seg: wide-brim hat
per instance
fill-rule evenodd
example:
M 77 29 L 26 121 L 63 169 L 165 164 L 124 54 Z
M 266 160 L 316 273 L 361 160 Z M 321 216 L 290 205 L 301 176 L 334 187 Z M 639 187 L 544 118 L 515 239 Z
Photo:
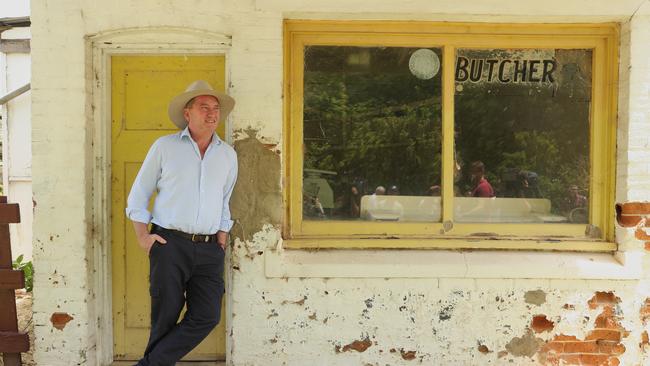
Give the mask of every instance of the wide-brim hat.
M 214 90 L 208 82 L 203 80 L 198 80 L 191 83 L 184 92 L 173 98 L 170 102 L 168 110 L 168 115 L 172 122 L 180 129 L 184 129 L 188 123 L 185 118 L 184 113 L 184 109 L 187 103 L 193 98 L 203 95 L 215 96 L 218 99 L 220 107 L 220 122 L 224 121 L 235 106 L 235 100 L 227 94 Z

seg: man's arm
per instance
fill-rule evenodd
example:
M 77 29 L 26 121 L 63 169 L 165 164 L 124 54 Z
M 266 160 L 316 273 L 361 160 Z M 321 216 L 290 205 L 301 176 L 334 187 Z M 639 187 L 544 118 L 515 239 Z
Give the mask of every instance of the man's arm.
M 126 215 L 133 223 L 139 246 L 148 253 L 156 240 L 163 244 L 167 242 L 158 235 L 149 233 L 147 226 L 151 219 L 151 214 L 147 208 L 149 200 L 156 187 L 161 171 L 161 157 L 157 140 L 151 147 L 137 175 L 130 192 L 127 201 Z
M 156 240 L 157 241 L 162 244 L 166 244 L 166 240 L 160 236 L 156 234 L 151 234 L 149 233 L 147 224 L 141 223 L 142 222 L 133 221 L 133 224 L 138 242 L 139 246 L 149 254 L 150 250 Z

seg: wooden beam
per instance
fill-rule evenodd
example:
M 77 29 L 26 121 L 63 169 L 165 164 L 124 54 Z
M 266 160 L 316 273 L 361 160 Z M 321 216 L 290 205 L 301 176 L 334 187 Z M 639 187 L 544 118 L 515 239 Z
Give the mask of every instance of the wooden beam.
M 0 352 L 7 353 L 20 353 L 29 351 L 29 337 L 27 333 L 0 331 Z
M 0 289 L 10 289 L 14 290 L 17 289 L 21 289 L 25 287 L 25 279 L 24 272 L 21 270 L 4 269 L 0 269 Z
M 0 204 L 0 224 L 19 223 L 20 221 L 20 212 L 18 204 Z
M 30 44 L 30 39 L 2 39 L 0 42 L 0 52 L 7 53 L 30 53 L 31 49 Z

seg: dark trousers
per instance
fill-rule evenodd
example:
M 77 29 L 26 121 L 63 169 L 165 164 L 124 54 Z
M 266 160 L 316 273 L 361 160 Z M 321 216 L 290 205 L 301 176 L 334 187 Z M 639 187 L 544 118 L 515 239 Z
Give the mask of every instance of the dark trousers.
M 218 243 L 194 243 L 162 228 L 154 227 L 154 232 L 163 237 L 168 243 L 164 244 L 156 242 L 150 252 L 151 333 L 144 356 L 137 365 L 146 366 L 168 366 L 173 365 L 200 343 L 220 321 L 221 302 L 224 291 L 223 271 L 224 267 L 224 251 Z M 187 310 L 182 320 L 176 323 L 185 304 L 187 304 Z

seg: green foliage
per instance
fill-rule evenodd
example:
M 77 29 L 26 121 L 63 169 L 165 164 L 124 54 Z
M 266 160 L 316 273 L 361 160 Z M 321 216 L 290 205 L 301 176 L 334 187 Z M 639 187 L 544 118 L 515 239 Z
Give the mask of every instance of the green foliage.
M 25 256 L 21 255 L 16 258 L 13 262 L 12 268 L 16 270 L 21 270 L 24 272 L 25 280 L 25 288 L 27 292 L 32 292 L 33 288 L 33 273 L 34 275 L 33 265 L 31 261 L 23 262 Z

